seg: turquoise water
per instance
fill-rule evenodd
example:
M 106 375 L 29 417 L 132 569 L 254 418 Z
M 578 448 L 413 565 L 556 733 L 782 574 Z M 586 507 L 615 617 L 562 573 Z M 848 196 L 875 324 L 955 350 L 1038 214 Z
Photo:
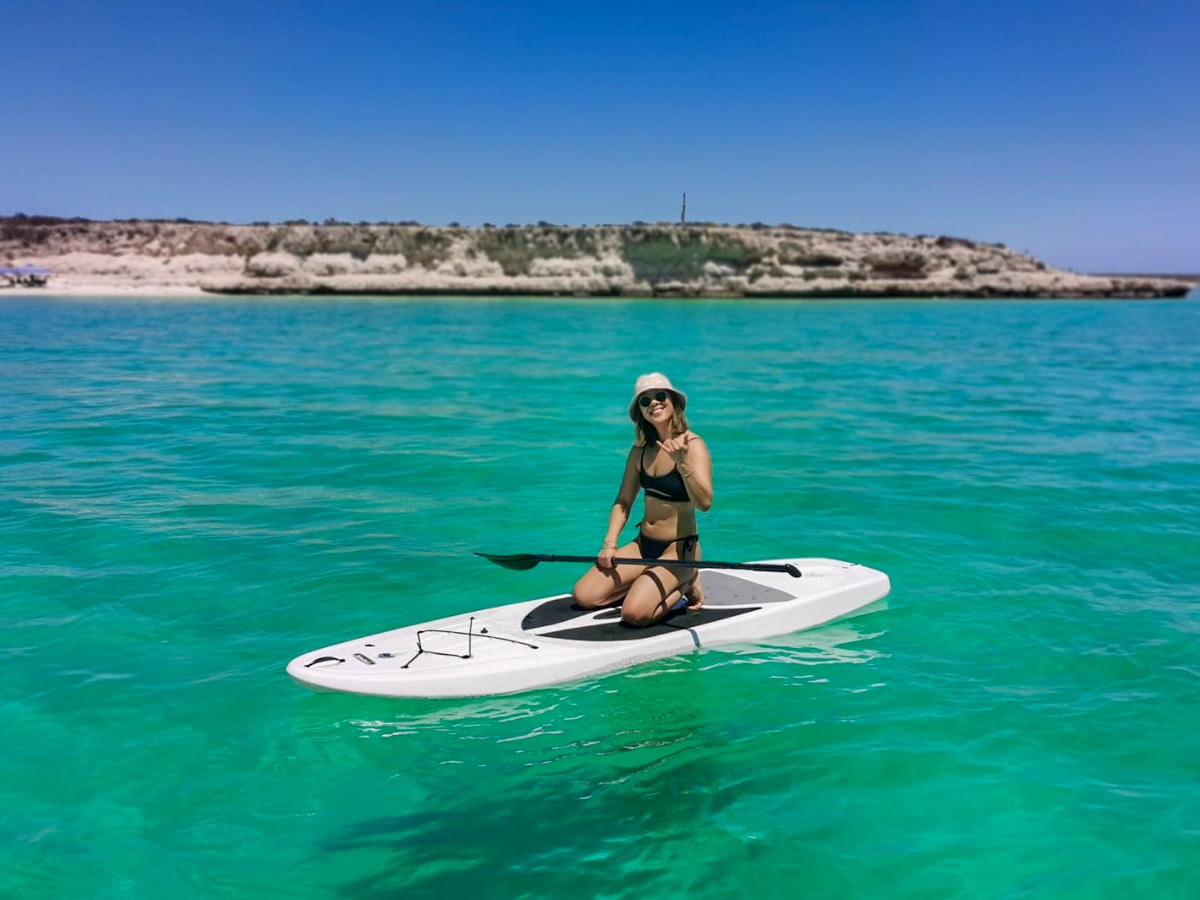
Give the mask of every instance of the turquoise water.
M 701 302 L 497 300 L 77 300 L 0 298 L 0 722 L 0 895 L 18 897 L 949 897 L 1200 897 L 1200 304 L 1189 302 Z M 892 597 L 859 617 L 769 642 L 708 651 L 523 695 L 475 700 L 403 701 L 306 692 L 284 676 L 288 659 L 336 640 L 564 589 L 579 569 L 546 564 L 523 574 L 490 567 L 471 551 L 587 553 L 599 545 L 631 431 L 623 412 L 635 376 L 663 369 L 690 394 L 689 418 L 715 455 L 716 503 L 700 524 L 710 559 L 830 556 L 878 567 L 892 576 Z

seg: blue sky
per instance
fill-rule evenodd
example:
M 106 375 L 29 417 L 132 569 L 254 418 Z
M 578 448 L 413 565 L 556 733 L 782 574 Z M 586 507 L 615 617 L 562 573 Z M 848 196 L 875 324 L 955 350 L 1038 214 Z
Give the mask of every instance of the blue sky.
M 604 4 L 438 0 L 427 2 L 69 2 L 42 0 L 8 7 L 0 66 L 8 96 L 0 159 L 0 211 L 98 218 L 173 217 L 241 222 L 291 219 L 414 220 L 429 224 L 596 223 L 677 220 L 683 191 L 691 220 L 951 235 L 998 242 L 1076 271 L 1200 272 L 1200 3 L 1195 0 L 911 0 L 907 2 L 608 2 Z

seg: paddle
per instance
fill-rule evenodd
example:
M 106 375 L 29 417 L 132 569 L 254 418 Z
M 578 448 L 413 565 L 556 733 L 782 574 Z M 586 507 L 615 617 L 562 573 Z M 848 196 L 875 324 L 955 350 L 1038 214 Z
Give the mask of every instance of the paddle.
M 798 579 L 803 574 L 796 566 L 789 564 L 720 562 L 704 560 L 659 560 L 635 558 L 614 558 L 614 564 L 630 564 L 684 568 L 727 569 L 774 572 L 782 572 Z M 531 569 L 543 562 L 596 563 L 597 557 L 581 556 L 565 556 L 546 554 L 517 554 L 505 555 L 476 552 L 476 554 L 498 565 L 512 570 L 523 571 Z

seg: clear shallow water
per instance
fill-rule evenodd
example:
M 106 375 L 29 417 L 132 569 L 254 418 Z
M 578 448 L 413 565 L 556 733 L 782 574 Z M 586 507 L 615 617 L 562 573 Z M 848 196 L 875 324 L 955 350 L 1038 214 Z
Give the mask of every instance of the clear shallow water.
M 794 302 L 213 300 L 160 302 L 0 299 L 0 711 L 5 739 L 0 761 L 0 891 L 23 897 L 761 896 L 778 897 L 1192 897 L 1200 895 L 1200 589 L 1200 304 L 1187 302 Z M 887 570 L 893 596 L 866 614 L 811 632 L 649 664 L 601 678 L 510 697 L 455 701 L 397 701 L 306 693 L 282 672 L 291 656 L 347 637 L 563 589 L 578 570 L 549 564 L 523 574 L 490 567 L 470 552 L 590 552 L 599 543 L 631 430 L 623 412 L 634 377 L 661 368 L 691 395 L 690 419 L 715 454 L 717 502 L 700 523 L 709 557 L 834 556 Z

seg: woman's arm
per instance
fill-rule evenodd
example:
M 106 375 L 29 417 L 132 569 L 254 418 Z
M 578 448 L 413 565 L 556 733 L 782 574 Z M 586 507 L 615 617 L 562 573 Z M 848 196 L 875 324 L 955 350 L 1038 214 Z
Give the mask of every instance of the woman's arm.
M 611 561 L 619 544 L 620 532 L 628 521 L 633 504 L 636 500 L 640 485 L 636 455 L 638 448 L 634 447 L 629 452 L 619 491 L 611 510 L 602 550 L 598 557 L 603 568 L 611 567 Z
M 674 439 L 663 446 L 672 457 L 688 491 L 689 496 L 696 507 L 703 512 L 709 511 L 713 500 L 712 465 L 710 453 L 705 443 L 697 434 L 689 432 L 682 437 Z

